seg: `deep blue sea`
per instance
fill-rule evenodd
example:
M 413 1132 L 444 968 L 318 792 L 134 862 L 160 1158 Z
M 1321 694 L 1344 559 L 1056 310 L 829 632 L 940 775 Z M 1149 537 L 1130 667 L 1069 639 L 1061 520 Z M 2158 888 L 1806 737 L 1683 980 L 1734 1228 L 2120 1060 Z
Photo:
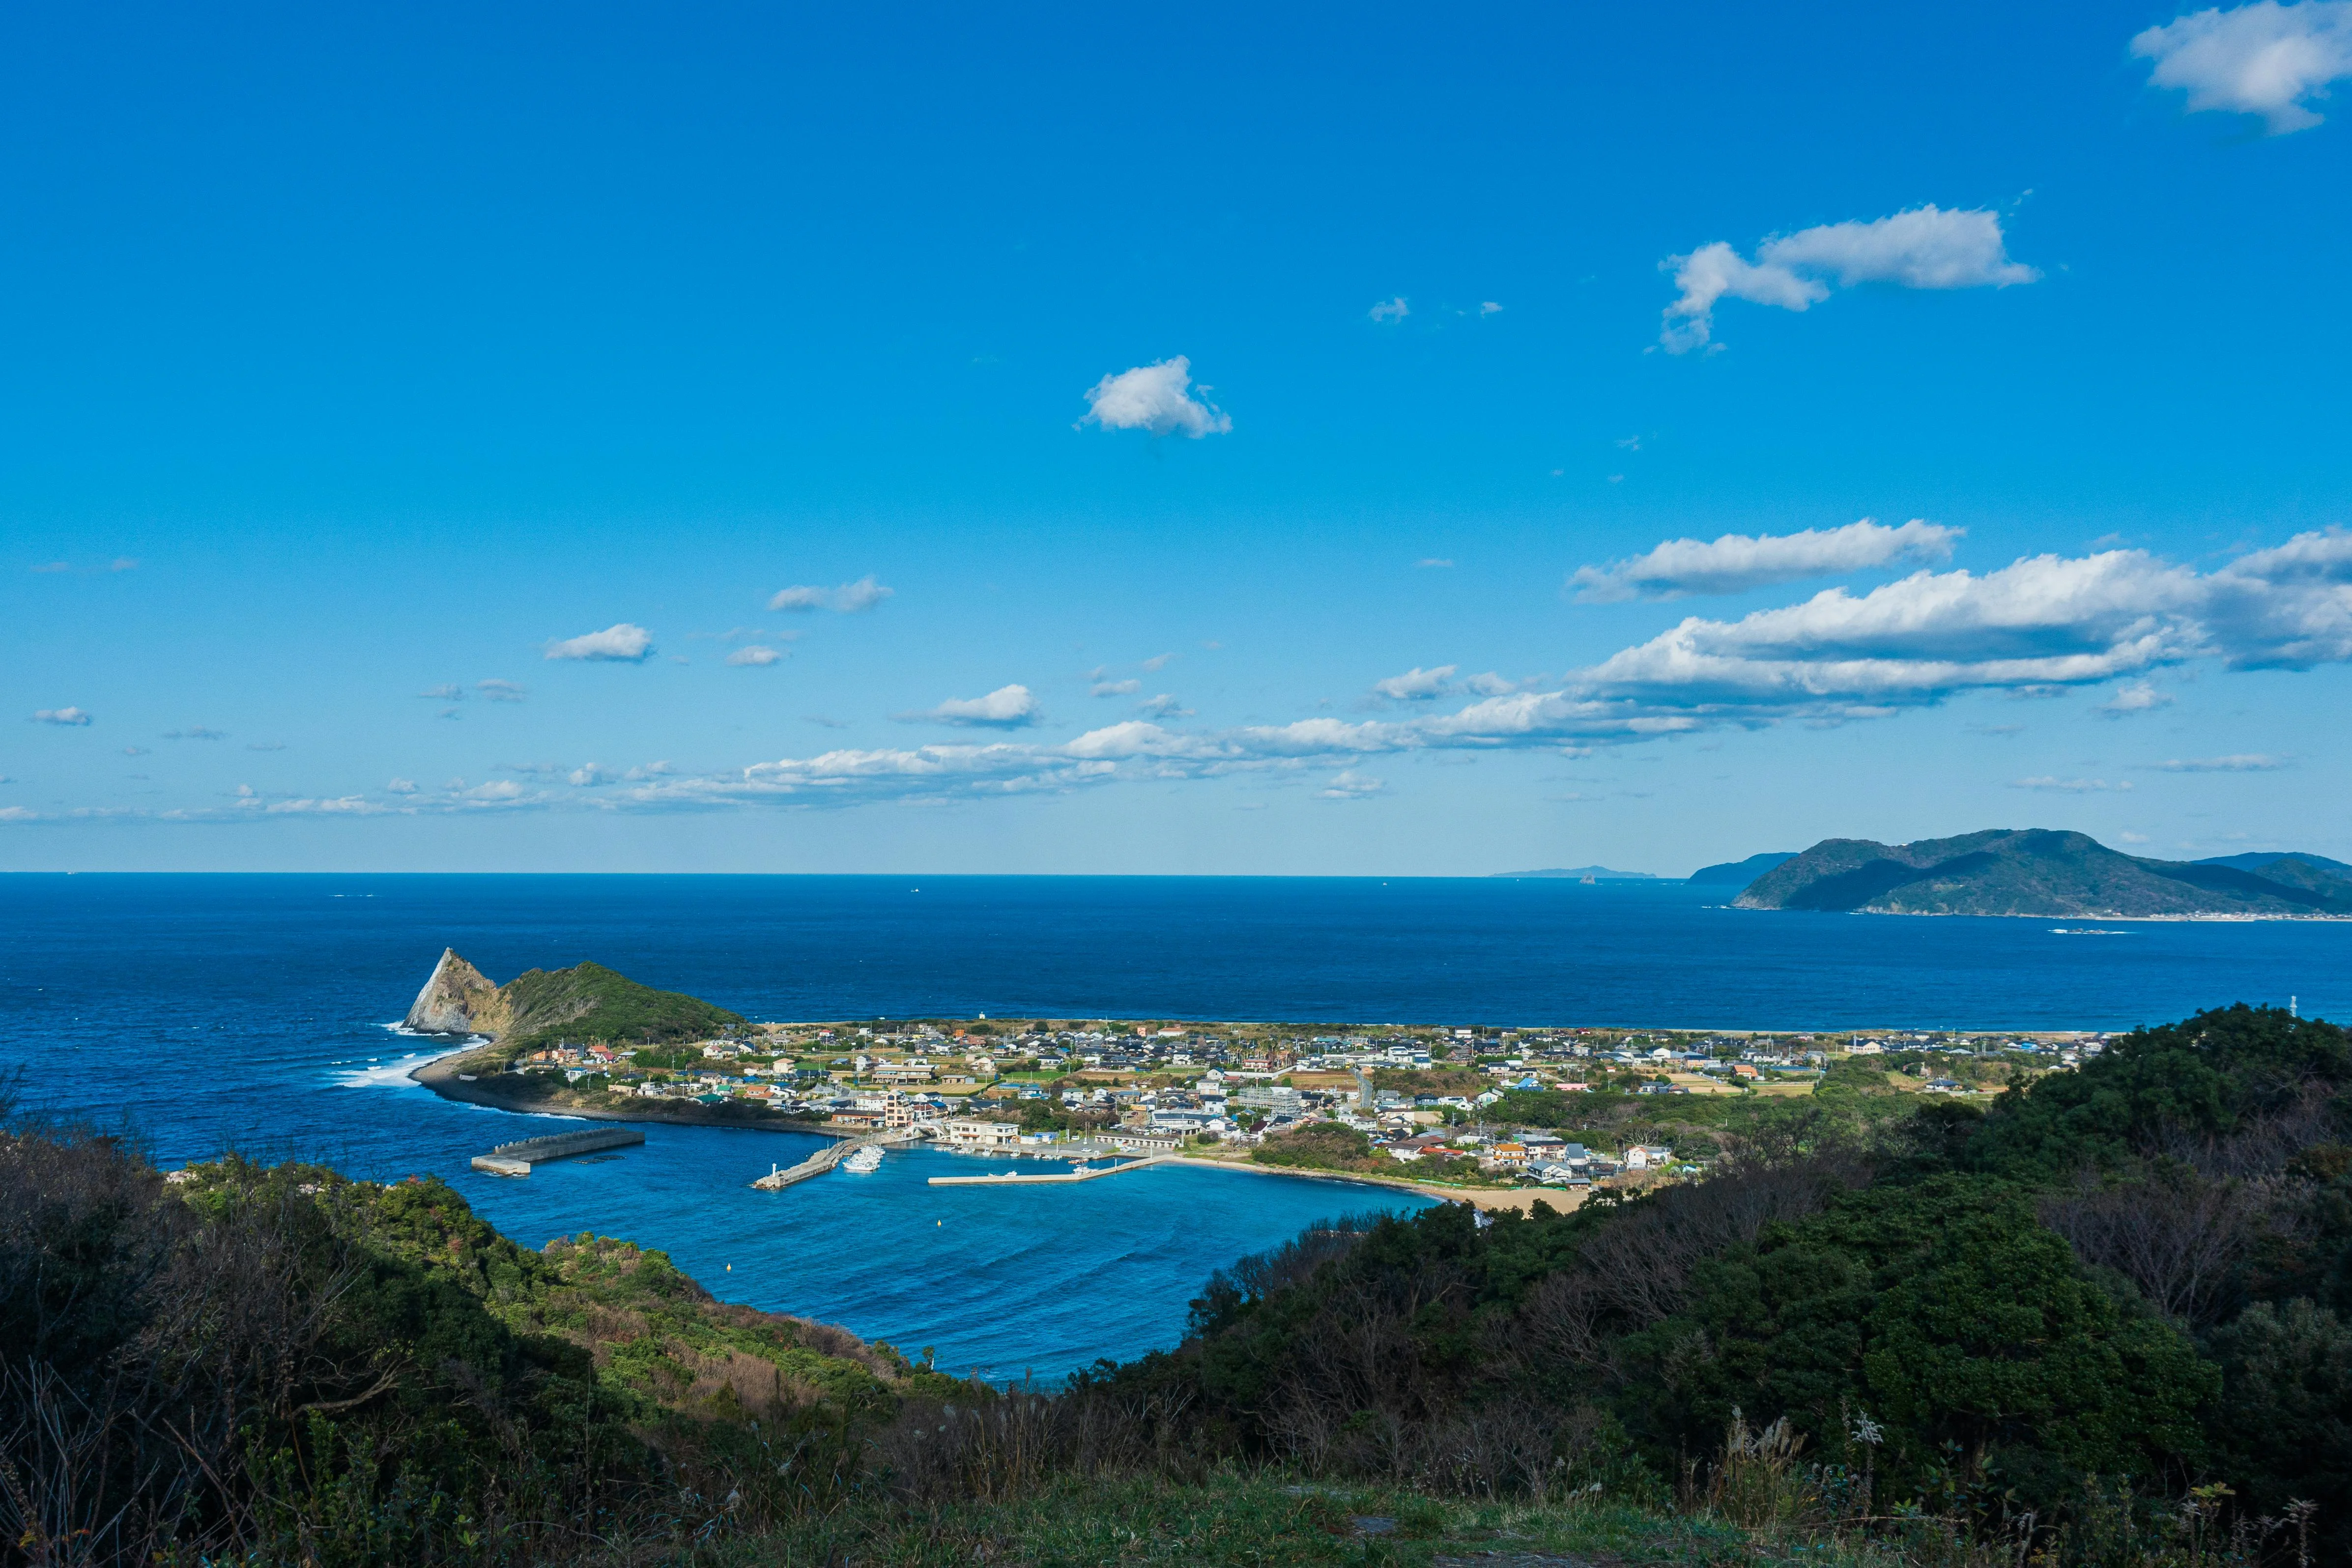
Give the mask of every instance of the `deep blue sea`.
M 567 1124 L 445 1103 L 404 1080 L 416 1042 L 390 1032 L 446 945 L 498 979 L 590 958 L 762 1019 L 970 1014 L 1744 1028 L 2126 1028 L 2234 1000 L 2299 1005 L 2305 1015 L 2352 1016 L 2352 923 L 2102 923 L 2123 936 L 2057 936 L 2083 922 L 1761 914 L 1719 908 L 1727 890 L 1549 880 L 0 874 L 0 1063 L 22 1066 L 37 1108 L 130 1127 L 164 1165 L 241 1149 L 329 1159 L 354 1176 L 441 1175 L 505 1231 L 530 1244 L 590 1228 L 662 1249 L 723 1297 L 819 1318 L 991 1376 L 1046 1375 L 1172 1343 L 1209 1272 L 1333 1212 L 1399 1205 L 1392 1190 L 1239 1173 L 1161 1168 L 1063 1189 L 929 1188 L 926 1176 L 973 1171 L 970 1160 L 929 1150 L 891 1155 L 874 1176 L 831 1176 L 775 1195 L 750 1191 L 748 1179 L 818 1145 L 809 1136 L 649 1125 L 646 1145 L 607 1159 L 544 1166 L 524 1181 L 476 1176 L 466 1162 L 491 1144 Z

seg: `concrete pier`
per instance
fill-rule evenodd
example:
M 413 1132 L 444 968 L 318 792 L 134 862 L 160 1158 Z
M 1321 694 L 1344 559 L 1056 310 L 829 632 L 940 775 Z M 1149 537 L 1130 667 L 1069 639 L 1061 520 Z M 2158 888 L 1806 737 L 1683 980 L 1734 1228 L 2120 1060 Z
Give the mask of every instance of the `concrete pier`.
M 634 1128 L 617 1127 L 542 1136 L 498 1145 L 488 1154 L 472 1157 L 470 1164 L 475 1170 L 499 1176 L 528 1176 L 534 1164 L 645 1143 L 644 1133 Z
M 1167 1156 L 1155 1155 L 1127 1161 L 1118 1164 L 1057 1175 L 1026 1175 L 1013 1173 L 964 1176 L 936 1176 L 929 1178 L 929 1186 L 1069 1184 L 1092 1180 L 1161 1163 Z
M 792 1167 L 772 1169 L 769 1175 L 756 1179 L 750 1185 L 760 1190 L 777 1191 L 830 1171 L 856 1149 L 867 1146 L 887 1147 L 911 1143 L 919 1135 L 909 1129 L 845 1140 L 831 1146 Z

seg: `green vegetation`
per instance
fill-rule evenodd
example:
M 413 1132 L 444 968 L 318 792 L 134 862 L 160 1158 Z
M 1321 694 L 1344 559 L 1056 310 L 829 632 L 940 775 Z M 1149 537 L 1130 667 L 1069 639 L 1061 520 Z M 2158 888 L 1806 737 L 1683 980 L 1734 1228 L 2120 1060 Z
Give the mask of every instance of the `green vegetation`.
M 1687 1566 L 1808 1562 L 1855 1568 L 2239 1568 L 2345 1560 L 2352 1538 L 2352 1040 L 2335 1026 L 2242 1006 L 2126 1037 L 2081 1070 L 2012 1089 L 1986 1106 L 1889 1090 L 1880 1071 L 1840 1064 L 1808 1098 L 1718 1102 L 1720 1158 L 1707 1178 L 1484 1220 L 1463 1207 L 1328 1221 L 1211 1278 L 1180 1345 L 1044 1392 L 961 1385 L 833 1330 L 715 1302 L 657 1253 L 589 1236 L 530 1252 L 496 1235 L 437 1182 L 373 1187 L 310 1166 L 207 1166 L 175 1187 L 107 1139 L 20 1128 L 0 1146 L 0 1529 L 28 1562 L 810 1564 L 1409 1564 L 1559 1560 Z M 1275 1145 L 1307 1169 L 1380 1156 L 1337 1127 Z
M 594 962 L 585 962 L 570 968 L 553 971 L 530 970 L 499 989 L 511 1018 L 499 1035 L 499 1050 L 509 1057 L 563 1040 L 613 1044 L 667 1044 L 710 1038 L 744 1028 L 746 1020 L 737 1014 L 684 994 L 653 989 Z
M 1722 1132 L 1740 1142 L 1712 1180 L 1476 1227 L 1455 1207 L 1299 1243 L 1212 1282 L 1183 1348 L 1118 1371 L 1119 1384 L 1191 1396 L 1202 1427 L 1236 1457 L 1305 1451 L 1325 1474 L 1426 1473 L 1513 1432 L 1484 1459 L 1498 1490 L 1558 1460 L 1634 1467 L 1664 1484 L 1738 1423 L 1783 1422 L 1828 1484 L 1873 1489 L 1878 1507 L 1958 1506 L 1979 1532 L 2011 1528 L 2022 1515 L 2084 1530 L 2126 1483 L 2142 1498 L 2179 1498 L 2189 1484 L 2227 1485 L 2252 1520 L 2310 1501 L 2334 1550 L 2352 1539 L 2352 1045 L 2336 1027 L 2242 1006 L 2127 1037 L 2084 1068 L 2010 1091 L 1989 1110 L 1890 1092 L 1874 1067 L 1841 1063 L 1814 1100 L 1724 1102 Z

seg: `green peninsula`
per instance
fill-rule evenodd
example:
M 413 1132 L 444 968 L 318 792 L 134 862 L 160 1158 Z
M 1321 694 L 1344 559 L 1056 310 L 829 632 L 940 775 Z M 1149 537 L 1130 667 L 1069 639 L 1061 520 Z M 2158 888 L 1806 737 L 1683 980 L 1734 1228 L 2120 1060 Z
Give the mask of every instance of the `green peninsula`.
M 2179 862 L 2120 853 L 2077 831 L 1994 830 L 1895 846 L 1864 840 L 1829 839 L 1765 873 L 1738 894 L 1734 906 L 1747 909 L 2086 918 L 2352 917 L 2352 877 L 2319 857 L 2280 856 L 2253 868 L 2210 862 Z
M 654 989 L 593 961 L 553 971 L 532 969 L 500 987 L 453 950 L 446 948 L 405 1018 L 405 1027 L 422 1033 L 484 1035 L 496 1042 L 507 1057 L 559 1041 L 635 1046 L 673 1044 L 714 1037 L 746 1025 L 742 1016 L 685 994 Z

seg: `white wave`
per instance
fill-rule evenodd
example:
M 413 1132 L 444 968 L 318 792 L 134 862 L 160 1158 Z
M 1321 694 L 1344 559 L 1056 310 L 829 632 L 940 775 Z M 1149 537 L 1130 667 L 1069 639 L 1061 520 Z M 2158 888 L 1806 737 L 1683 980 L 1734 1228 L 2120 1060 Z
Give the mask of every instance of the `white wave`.
M 469 1051 L 489 1042 L 487 1037 L 470 1036 L 459 1042 L 448 1043 L 446 1037 L 424 1035 L 395 1023 L 380 1026 L 391 1033 L 410 1039 L 436 1040 L 436 1049 L 411 1051 L 391 1058 L 369 1058 L 364 1061 L 331 1064 L 330 1080 L 341 1087 L 363 1088 L 423 1089 L 409 1077 L 416 1069 L 435 1060 Z

